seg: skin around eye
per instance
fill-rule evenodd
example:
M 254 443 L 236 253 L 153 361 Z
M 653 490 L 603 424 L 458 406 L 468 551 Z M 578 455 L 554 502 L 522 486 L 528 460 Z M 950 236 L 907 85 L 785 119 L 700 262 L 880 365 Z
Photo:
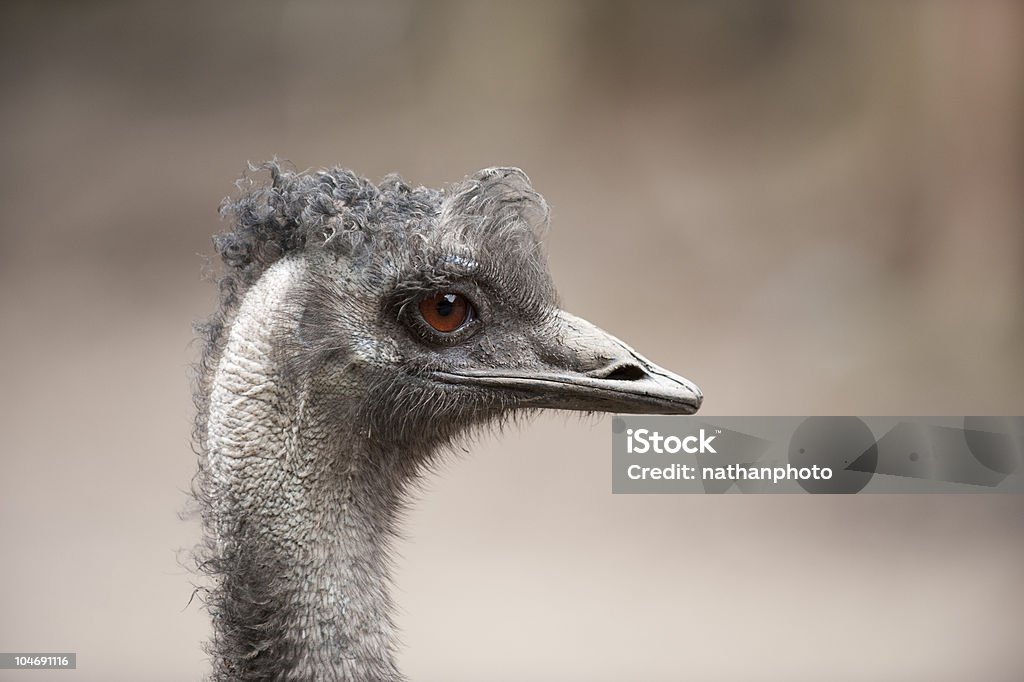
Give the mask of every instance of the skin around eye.
M 460 294 L 452 292 L 443 292 L 426 297 L 419 302 L 419 311 L 422 318 L 431 328 L 442 333 L 450 333 L 456 331 L 469 320 L 473 308 L 466 297 Z

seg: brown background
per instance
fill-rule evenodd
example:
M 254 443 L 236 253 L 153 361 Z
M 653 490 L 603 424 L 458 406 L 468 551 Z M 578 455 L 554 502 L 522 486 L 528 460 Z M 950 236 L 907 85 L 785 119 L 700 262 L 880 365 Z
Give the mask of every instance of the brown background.
M 560 2 L 205 3 L 5 3 L 0 50 L 0 428 L 0 651 L 78 651 L 77 672 L 0 673 L 0 680 L 197 680 L 208 667 L 200 645 L 209 628 L 180 561 L 199 535 L 196 523 L 178 520 L 196 461 L 189 448 L 191 323 L 213 310 L 214 287 L 204 279 L 217 207 L 247 163 L 279 155 L 301 168 L 342 164 L 375 179 L 395 169 L 414 183 L 439 185 L 489 165 L 521 165 L 554 207 L 549 257 L 566 305 L 703 386 L 707 414 L 1024 414 L 1024 192 L 1024 5 L 1012 2 Z M 843 680 L 1011 680 L 1024 676 L 1024 500 L 1018 497 L 612 497 L 607 420 L 554 415 L 479 444 L 426 483 L 397 547 L 396 586 L 404 670 L 415 680 Z

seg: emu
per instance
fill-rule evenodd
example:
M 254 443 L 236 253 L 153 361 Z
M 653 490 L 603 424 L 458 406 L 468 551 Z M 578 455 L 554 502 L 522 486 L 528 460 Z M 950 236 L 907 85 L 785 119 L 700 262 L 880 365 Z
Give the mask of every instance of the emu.
M 224 265 L 219 308 L 200 329 L 204 347 L 197 374 L 195 438 L 201 460 L 193 491 L 200 503 L 205 537 L 196 559 L 210 577 L 205 602 L 214 626 L 209 651 L 215 680 L 403 680 L 395 662 L 395 629 L 389 592 L 389 545 L 411 484 L 457 439 L 542 408 L 594 412 L 689 414 L 698 410 L 703 396 L 693 383 L 656 365 L 601 329 L 560 309 L 541 245 L 549 210 L 524 173 L 516 168 L 487 168 L 443 190 L 410 186 L 394 175 L 376 185 L 345 169 L 293 173 L 274 162 L 260 167 L 270 173 L 270 184 L 242 180 L 239 194 L 221 207 L 233 226 L 214 240 Z

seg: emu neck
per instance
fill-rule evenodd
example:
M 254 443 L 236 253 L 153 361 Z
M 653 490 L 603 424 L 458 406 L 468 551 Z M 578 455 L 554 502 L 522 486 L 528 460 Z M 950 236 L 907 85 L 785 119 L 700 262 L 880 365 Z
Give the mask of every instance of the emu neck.
M 281 365 L 277 343 L 294 331 L 286 307 L 304 270 L 302 261 L 285 259 L 272 266 L 247 293 L 234 320 L 210 388 L 205 491 L 210 504 L 205 517 L 218 583 L 210 605 L 214 620 L 213 654 L 215 679 L 326 679 L 401 680 L 393 661 L 394 641 L 387 573 L 387 545 L 402 492 L 396 478 L 380 474 L 381 453 L 370 452 L 341 415 L 321 414 L 315 386 L 287 384 Z

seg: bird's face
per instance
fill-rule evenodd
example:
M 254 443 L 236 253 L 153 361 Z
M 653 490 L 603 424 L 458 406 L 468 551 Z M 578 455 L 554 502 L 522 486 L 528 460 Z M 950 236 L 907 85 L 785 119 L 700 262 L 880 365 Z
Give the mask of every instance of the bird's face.
M 356 268 L 348 260 L 324 258 L 311 304 L 324 348 L 334 340 L 345 340 L 335 362 L 337 380 L 358 383 L 363 399 L 361 418 L 370 422 L 367 431 L 395 440 L 452 437 L 461 426 L 474 426 L 517 409 L 546 408 L 566 410 L 662 414 L 693 414 L 701 406 L 702 394 L 695 384 L 649 361 L 626 344 L 592 324 L 561 309 L 540 246 L 536 227 L 546 219 L 546 207 L 519 170 L 499 169 L 484 171 L 446 193 L 436 213 L 397 237 L 398 243 L 372 257 L 372 262 Z

